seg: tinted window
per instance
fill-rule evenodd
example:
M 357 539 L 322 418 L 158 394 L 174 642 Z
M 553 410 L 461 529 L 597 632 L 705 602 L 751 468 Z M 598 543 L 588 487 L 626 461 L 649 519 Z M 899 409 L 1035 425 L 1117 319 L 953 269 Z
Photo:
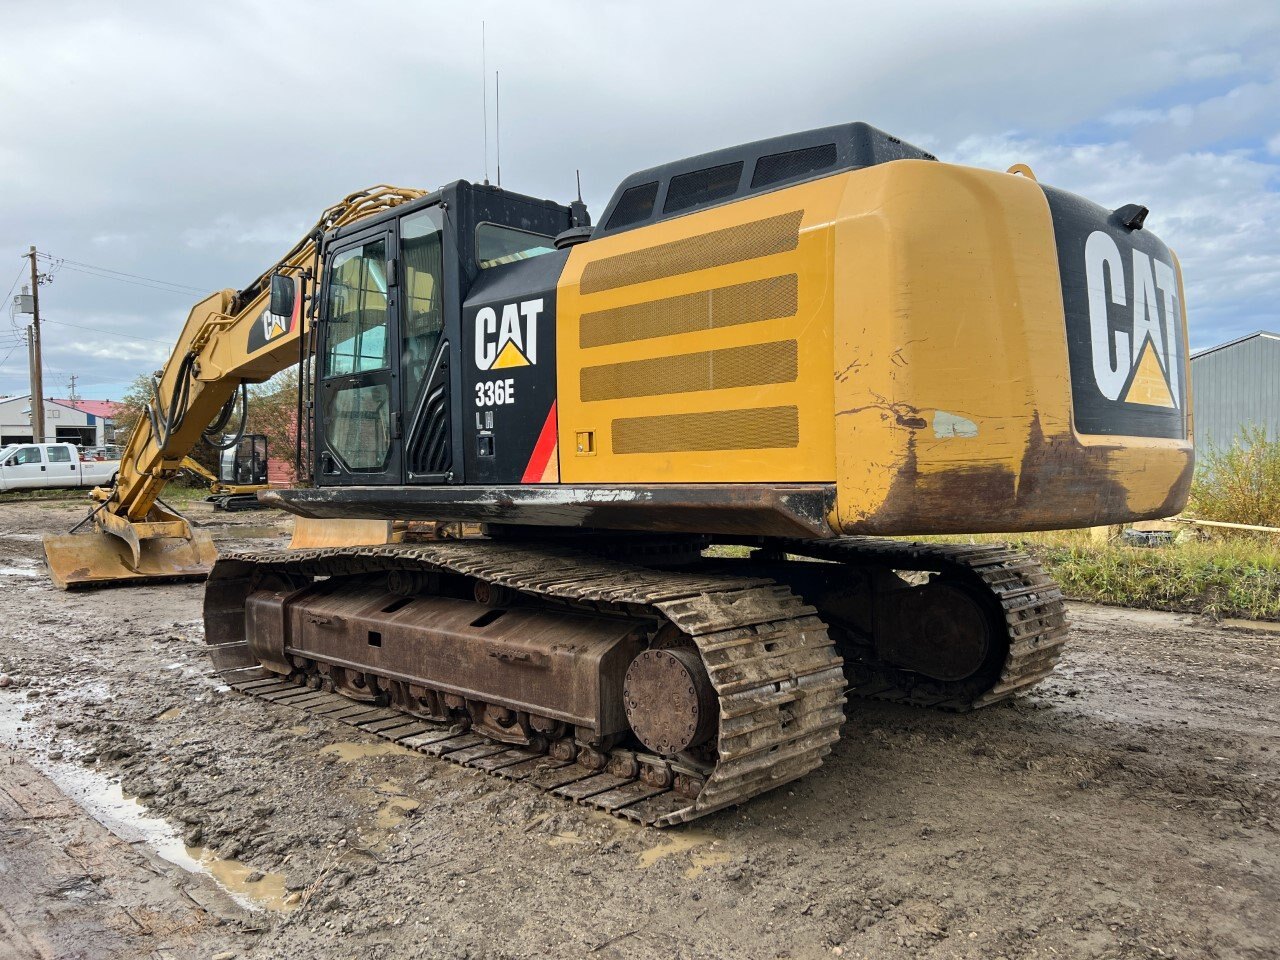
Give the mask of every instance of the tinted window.
M 386 277 L 386 244 L 382 238 L 336 255 L 330 269 L 327 289 L 326 376 L 337 376 L 378 370 L 388 366 L 389 356 L 387 339 L 388 309 Z
M 48 458 L 50 462 L 59 463 L 71 462 L 71 454 L 69 449 L 65 447 L 51 447 L 47 449 Z
M 553 252 L 555 248 L 551 237 L 491 223 L 482 223 L 476 229 L 476 255 L 479 266 L 484 269 Z

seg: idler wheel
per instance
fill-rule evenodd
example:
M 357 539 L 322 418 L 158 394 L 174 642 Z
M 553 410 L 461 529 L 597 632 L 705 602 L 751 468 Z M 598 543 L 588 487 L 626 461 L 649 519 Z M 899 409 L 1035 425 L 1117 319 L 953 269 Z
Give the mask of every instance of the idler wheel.
M 629 666 L 624 679 L 624 706 L 632 730 L 646 747 L 658 755 L 670 756 L 703 744 L 713 736 L 718 716 L 717 697 L 697 652 L 687 648 L 648 649 L 637 655 Z

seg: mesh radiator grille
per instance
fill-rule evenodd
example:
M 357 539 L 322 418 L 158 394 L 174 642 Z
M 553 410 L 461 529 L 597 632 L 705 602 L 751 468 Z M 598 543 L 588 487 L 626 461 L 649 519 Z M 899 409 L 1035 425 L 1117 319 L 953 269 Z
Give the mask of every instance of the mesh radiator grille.
M 797 248 L 803 211 L 798 210 L 755 221 L 595 261 L 585 266 L 580 283 L 581 293 L 588 294 L 790 251 Z
M 581 398 L 583 402 L 681 393 L 793 382 L 797 379 L 797 340 L 788 340 L 582 368 L 580 376 Z
M 614 454 L 706 451 L 799 447 L 798 409 L 795 405 L 658 416 L 615 419 L 612 423 L 612 449 Z
M 838 158 L 836 145 L 831 143 L 812 146 L 782 153 L 761 157 L 756 163 L 751 182 L 752 188 L 768 185 L 802 177 L 835 166 Z
M 796 315 L 798 280 L 796 273 L 584 314 L 579 322 L 579 346 L 583 348 L 616 344 L 792 316 Z

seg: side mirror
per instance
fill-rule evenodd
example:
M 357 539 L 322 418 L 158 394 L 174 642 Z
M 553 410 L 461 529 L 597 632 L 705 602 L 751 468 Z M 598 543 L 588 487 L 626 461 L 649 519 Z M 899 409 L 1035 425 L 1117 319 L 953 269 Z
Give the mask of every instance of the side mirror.
M 276 316 L 291 317 L 294 311 L 296 291 L 294 281 L 289 277 L 279 273 L 272 273 L 270 283 L 270 313 Z

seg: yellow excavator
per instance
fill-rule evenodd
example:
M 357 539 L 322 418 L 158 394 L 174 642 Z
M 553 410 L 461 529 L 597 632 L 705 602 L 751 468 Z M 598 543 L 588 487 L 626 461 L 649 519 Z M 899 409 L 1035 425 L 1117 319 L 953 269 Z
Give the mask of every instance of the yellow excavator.
M 189 456 L 184 457 L 180 466 L 182 470 L 209 482 L 209 494 L 205 501 L 212 503 L 215 510 L 234 511 L 259 509 L 266 506 L 257 497 L 258 492 L 269 489 L 267 450 L 268 438 L 260 434 L 245 434 L 219 451 L 219 473 L 215 474 L 198 461 Z
M 241 290 L 216 293 L 195 307 L 110 489 L 97 490 L 92 534 L 51 539 L 45 546 L 53 578 L 63 587 L 206 576 L 205 629 L 216 669 L 236 690 L 347 722 L 396 742 L 657 827 L 683 822 L 744 800 L 815 769 L 840 735 L 847 697 L 873 697 L 952 710 L 983 708 L 1025 690 L 1052 672 L 1067 633 L 1061 591 L 1031 558 L 1000 545 L 908 541 L 905 536 L 1075 528 L 1170 516 L 1185 504 L 1192 473 L 1185 312 L 1179 264 L 1133 203 L 1111 210 L 1038 181 L 1024 165 L 1002 172 L 961 167 L 857 122 L 743 145 L 641 171 L 622 181 L 595 227 L 580 199 L 566 205 L 460 180 L 432 192 L 380 187 L 346 197 L 274 267 Z M 198 438 L 224 436 L 244 388 L 298 362 L 311 485 L 259 495 L 303 519 L 307 546 L 223 555 L 156 499 Z

